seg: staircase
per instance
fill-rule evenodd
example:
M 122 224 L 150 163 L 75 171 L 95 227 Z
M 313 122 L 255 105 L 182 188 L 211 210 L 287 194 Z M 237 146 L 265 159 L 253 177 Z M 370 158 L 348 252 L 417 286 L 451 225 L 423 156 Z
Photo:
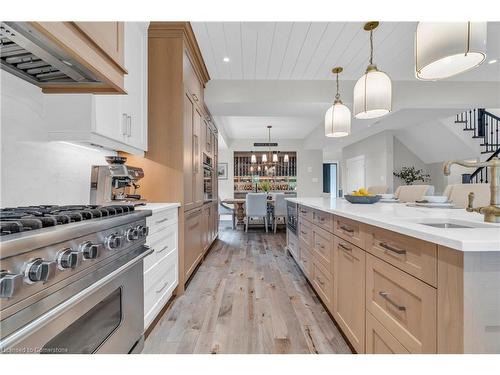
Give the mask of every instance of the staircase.
M 481 140 L 481 154 L 489 154 L 487 161 L 491 160 L 494 157 L 499 157 L 500 151 L 499 135 L 500 121 L 500 117 L 485 110 L 485 109 L 480 108 L 478 109 L 473 109 L 457 114 L 456 117 L 455 123 L 463 125 L 463 131 L 467 132 L 471 132 L 473 138 Z M 463 174 L 462 177 L 464 183 L 488 183 L 488 168 L 483 167 L 479 167 L 471 174 Z

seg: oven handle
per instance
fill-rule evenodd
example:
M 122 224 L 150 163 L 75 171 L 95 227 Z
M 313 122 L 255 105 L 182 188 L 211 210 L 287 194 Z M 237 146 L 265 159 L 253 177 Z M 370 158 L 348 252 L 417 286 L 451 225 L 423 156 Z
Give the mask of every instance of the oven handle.
M 0 352 L 22 341 L 37 331 L 63 314 L 75 305 L 90 295 L 110 281 L 119 275 L 123 273 L 141 261 L 147 256 L 154 252 L 152 248 L 146 245 L 141 245 L 142 252 L 131 260 L 93 284 L 57 306 L 51 310 L 12 334 L 0 342 Z

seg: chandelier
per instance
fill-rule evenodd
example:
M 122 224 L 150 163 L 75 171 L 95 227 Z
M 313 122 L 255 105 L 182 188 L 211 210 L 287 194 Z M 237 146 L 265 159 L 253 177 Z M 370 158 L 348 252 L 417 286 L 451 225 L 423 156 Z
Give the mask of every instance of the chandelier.
M 261 171 L 261 164 L 263 169 L 266 174 L 274 174 L 276 171 L 276 167 L 283 164 L 279 164 L 279 157 L 280 151 L 271 151 L 271 132 L 272 126 L 268 125 L 267 127 L 268 131 L 268 140 L 267 145 L 269 150 L 261 155 L 261 162 L 257 169 L 259 171 Z M 251 164 L 257 164 L 258 160 L 258 156 L 252 152 L 251 157 Z M 287 164 L 289 161 L 289 155 L 285 153 L 283 156 L 283 163 Z M 252 172 L 255 168 L 251 168 Z

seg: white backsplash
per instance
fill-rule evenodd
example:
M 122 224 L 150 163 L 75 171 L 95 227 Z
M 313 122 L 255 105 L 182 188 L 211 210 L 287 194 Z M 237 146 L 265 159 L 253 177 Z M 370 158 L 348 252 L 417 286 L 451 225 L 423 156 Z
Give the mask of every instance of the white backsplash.
M 1 71 L 0 81 L 1 87 L 1 130 L 0 134 L 1 146 L 1 167 L 0 206 L 4 207 L 35 204 L 83 204 L 89 202 L 90 177 L 91 165 L 100 164 L 106 164 L 104 156 L 117 154 L 116 153 L 83 146 L 59 142 L 48 142 L 44 109 L 44 95 L 39 88 L 24 81 L 8 73 Z

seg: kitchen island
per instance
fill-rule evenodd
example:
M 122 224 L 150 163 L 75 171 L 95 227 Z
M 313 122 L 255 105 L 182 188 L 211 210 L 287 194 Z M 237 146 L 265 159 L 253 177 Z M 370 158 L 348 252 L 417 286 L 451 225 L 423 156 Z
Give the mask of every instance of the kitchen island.
M 288 198 L 288 203 L 297 205 L 298 219 L 297 232 L 287 229 L 287 247 L 354 349 L 360 353 L 500 353 L 500 224 L 482 223 L 482 215 L 467 212 L 461 209 L 435 209 L 416 207 L 395 203 L 378 203 L 370 205 L 355 205 L 342 199 L 318 198 Z

